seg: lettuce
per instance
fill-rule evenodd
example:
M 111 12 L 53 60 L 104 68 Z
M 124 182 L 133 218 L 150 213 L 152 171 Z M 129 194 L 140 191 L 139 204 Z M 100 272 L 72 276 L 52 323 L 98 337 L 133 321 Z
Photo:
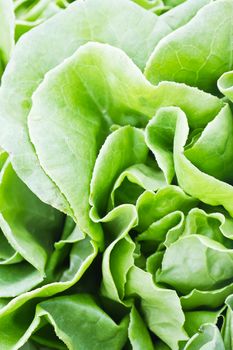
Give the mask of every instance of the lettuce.
M 0 0 L 0 33 L 1 31 L 0 40 L 0 78 L 5 68 L 5 67 L 9 60 L 15 44 L 23 34 L 40 24 L 47 19 L 60 11 L 68 6 L 69 2 L 66 0 Z
M 80 349 L 187 350 L 231 350 L 233 345 L 233 127 L 232 103 L 233 99 L 232 31 L 233 5 L 232 0 L 189 0 L 185 1 L 109 0 L 59 1 L 0 1 L 0 27 L 5 36 L 0 37 L 2 77 L 0 91 L 0 310 L 0 348 L 6 350 Z
M 17 41 L 20 37 L 22 35 L 36 26 L 40 24 L 45 20 L 58 13 L 62 9 L 66 8 L 69 3 L 67 0 L 14 0 L 14 11 L 16 20 L 15 21 L 15 40 Z

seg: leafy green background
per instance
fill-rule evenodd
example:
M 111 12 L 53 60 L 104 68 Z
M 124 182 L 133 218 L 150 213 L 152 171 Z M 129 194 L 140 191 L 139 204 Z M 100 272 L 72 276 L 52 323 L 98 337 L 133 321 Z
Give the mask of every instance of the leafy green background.
M 233 346 L 233 124 L 232 108 L 233 96 L 232 32 L 233 4 L 231 0 L 189 0 L 185 1 L 139 0 L 77 0 L 70 4 L 66 1 L 28 0 L 0 0 L 0 123 L 0 349 L 7 350 L 89 349 L 178 350 L 231 350 Z

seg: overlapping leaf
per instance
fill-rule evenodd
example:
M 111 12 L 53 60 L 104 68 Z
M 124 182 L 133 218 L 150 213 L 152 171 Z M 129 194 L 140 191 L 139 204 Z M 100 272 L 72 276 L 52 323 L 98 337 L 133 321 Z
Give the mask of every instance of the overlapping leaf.
M 232 345 L 233 243 L 233 180 L 232 176 L 233 132 L 231 104 L 233 84 L 232 73 L 232 4 L 230 0 L 153 1 L 97 0 L 77 1 L 67 7 L 66 1 L 49 2 L 41 0 L 37 2 L 15 1 L 15 13 L 25 22 L 17 23 L 16 37 L 51 16 L 52 18 L 22 36 L 15 49 L 3 75 L 0 93 L 1 146 L 0 219 L 0 348 L 8 350 L 19 349 L 127 349 L 140 350 L 153 349 L 192 350 L 203 349 L 230 350 Z M 11 35 L 6 44 L 0 41 L 5 66 L 10 56 L 12 44 L 12 26 L 8 23 L 3 31 Z

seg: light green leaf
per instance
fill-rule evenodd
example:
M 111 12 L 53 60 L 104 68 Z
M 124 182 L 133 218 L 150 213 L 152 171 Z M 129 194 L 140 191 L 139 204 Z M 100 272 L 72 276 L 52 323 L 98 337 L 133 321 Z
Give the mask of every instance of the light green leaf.
M 53 242 L 59 235 L 60 229 L 63 219 L 63 215 L 51 207 L 41 202 L 26 186 L 17 176 L 12 168 L 11 164 L 8 162 L 2 171 L 0 186 L 0 225 L 4 234 L 14 249 L 22 255 L 26 261 L 30 262 L 31 264 L 43 274 L 43 273 L 48 256 L 52 249 Z
M 228 98 L 232 101 L 233 101 L 233 71 L 228 71 L 230 72 L 223 73 L 223 75 L 219 78 L 217 83 L 218 85 L 219 90 Z
M 179 299 L 175 291 L 167 289 L 160 288 L 154 284 L 151 274 L 144 271 L 136 267 L 132 267 L 129 272 L 126 288 L 128 295 L 136 295 L 141 298 L 141 308 L 146 322 L 150 330 L 160 338 L 173 350 L 178 350 L 178 342 L 187 339 L 186 333 L 183 329 L 184 317 L 180 304 Z
M 215 325 L 207 323 L 201 327 L 199 333 L 196 334 L 189 340 L 184 349 L 185 350 L 225 350 L 224 344 L 220 333 L 219 330 Z
M 175 7 L 164 13 L 161 17 L 170 27 L 174 30 L 184 25 L 190 21 L 196 14 L 200 8 L 201 8 L 205 5 L 211 2 L 211 0 L 185 0 L 167 1 L 165 0 L 164 3 L 168 6 L 174 6 L 175 4 Z
M 0 79 L 5 67 L 9 60 L 14 46 L 14 30 L 15 20 L 13 4 L 13 0 L 0 0 Z
M 123 301 L 125 293 L 125 286 L 127 279 L 126 277 L 128 272 L 134 263 L 133 253 L 135 249 L 135 243 L 127 236 L 121 239 L 116 242 L 114 241 L 106 250 L 104 254 L 102 266 L 103 281 L 102 282 L 101 293 L 111 299 L 115 300 L 119 302 Z
M 154 349 L 152 341 L 148 331 L 143 320 L 139 314 L 135 306 L 133 306 L 130 315 L 129 330 L 128 328 L 130 342 L 133 348 L 133 350 L 139 350 L 143 349 L 152 350 Z
M 48 175 L 46 169 L 41 170 L 41 160 L 39 161 L 28 136 L 27 119 L 31 106 L 31 97 L 43 79 L 46 73 L 68 58 L 82 45 L 90 41 L 94 41 L 111 44 L 122 49 L 139 67 L 143 68 L 150 54 L 160 39 L 172 30 L 160 17 L 141 8 L 129 0 L 117 0 L 111 1 L 111 7 L 108 0 L 89 0 L 84 2 L 78 1 L 71 4 L 68 8 L 28 33 L 24 35 L 17 45 L 10 63 L 4 75 L 0 95 L 0 112 L 1 124 L 4 129 L 0 136 L 0 143 L 11 154 L 13 167 L 26 184 L 45 202 L 74 217 L 69 201 L 63 194 L 58 185 Z M 147 97 L 152 93 L 150 84 L 143 78 L 143 82 L 136 85 L 131 99 L 134 103 L 134 113 L 140 105 L 138 122 L 145 121 L 148 109 L 153 116 L 154 107 L 148 107 Z M 127 101 L 130 94 L 125 94 L 125 90 L 117 84 L 112 95 L 116 97 L 119 91 L 121 108 Z M 127 120 L 132 119 L 132 107 L 127 106 L 127 112 Z M 121 67 L 127 80 L 126 68 L 123 63 Z M 95 76 L 99 74 L 95 66 Z M 133 77 L 135 73 L 130 72 L 129 76 Z M 142 90 L 146 90 L 144 96 L 142 96 Z M 111 59 L 108 63 L 117 61 Z M 140 104 L 136 99 L 137 94 Z M 38 60 L 38 56 L 44 59 Z M 103 80 L 107 76 L 101 76 Z M 109 98 L 109 90 L 106 94 Z M 96 88 L 101 87 L 97 84 Z
M 92 206 L 92 215 L 104 215 L 107 209 L 108 200 L 111 194 L 112 188 L 114 191 L 114 184 L 118 177 L 125 170 L 132 165 L 145 162 L 148 154 L 148 149 L 145 143 L 143 132 L 140 130 L 130 126 L 126 126 L 115 131 L 110 135 L 109 135 L 100 151 L 95 164 L 91 181 L 90 198 L 90 202 Z
M 35 312 L 35 307 L 38 301 L 38 298 L 47 298 L 55 294 L 65 291 L 77 282 L 88 268 L 97 254 L 97 248 L 95 244 L 88 239 L 85 239 L 81 241 L 80 240 L 78 248 L 76 251 L 76 256 L 72 256 L 76 261 L 76 268 L 74 269 L 72 279 L 68 281 L 60 282 L 59 281 L 46 284 L 41 287 L 20 295 L 12 300 L 0 309 L 0 334 L 2 335 L 0 338 L 0 346 L 7 350 L 17 349 L 26 342 L 25 333 L 30 326 Z M 69 266 L 73 267 L 73 261 L 71 261 Z M 32 326 L 33 330 L 36 329 Z
M 138 212 L 139 219 L 138 230 L 140 231 L 144 231 L 154 222 L 161 219 L 165 216 L 174 211 L 179 210 L 187 213 L 191 208 L 196 206 L 198 202 L 196 199 L 189 196 L 184 193 L 179 187 L 170 185 L 163 188 L 159 190 L 155 193 L 149 191 L 145 191 L 139 198 L 136 205 Z
M 153 153 L 157 161 L 159 166 L 163 171 L 166 179 L 169 184 L 171 182 L 175 174 L 173 160 L 173 141 L 175 129 L 176 118 L 173 118 L 166 114 L 166 109 L 158 108 L 174 105 L 179 106 L 186 114 L 191 128 L 202 128 L 209 122 L 214 119 L 216 115 L 220 110 L 223 105 L 221 101 L 208 94 L 196 89 L 187 86 L 183 84 L 171 83 L 167 82 L 163 82 L 158 85 L 156 92 L 157 103 L 155 104 L 156 118 L 154 118 L 147 124 L 145 137 L 146 143 Z
M 163 0 L 164 3 L 168 6 L 173 7 L 177 6 L 182 3 L 186 1 L 187 0 Z
M 135 245 L 134 243 L 127 234 L 137 223 L 137 213 L 134 206 L 125 204 L 114 209 L 103 218 L 101 220 L 105 225 L 107 231 L 114 239 L 104 251 L 102 265 L 102 272 L 103 278 L 101 288 L 101 293 L 111 299 L 122 303 L 125 295 L 125 286 L 127 278 L 126 277 L 129 270 L 133 265 L 134 263 L 133 253 L 135 249 Z
M 43 281 L 44 277 L 41 273 L 32 266 L 26 262 L 22 262 L 17 264 L 11 265 L 0 265 L 0 297 L 15 297 L 30 290 L 34 288 L 38 285 Z
M 191 234 L 191 235 L 181 237 L 167 248 L 164 254 L 161 271 L 157 276 L 157 281 L 166 283 L 174 287 L 179 291 L 184 294 L 191 292 L 193 289 L 208 290 L 217 289 L 226 285 L 233 278 L 233 250 L 228 249 L 219 243 L 202 235 L 195 235 Z
M 162 0 L 131 0 L 133 1 L 137 4 L 146 9 L 157 14 L 160 14 L 160 12 L 167 9 L 164 5 Z
M 190 337 L 191 337 L 196 333 L 197 333 L 203 324 L 209 323 L 213 325 L 217 325 L 218 319 L 221 313 L 224 311 L 225 307 L 221 309 L 216 311 L 210 311 L 202 310 L 186 312 L 185 315 L 185 326 L 184 324 L 185 329 Z
M 228 349 L 232 348 L 233 342 L 233 297 L 231 294 L 226 300 L 225 302 L 227 306 L 227 309 L 225 321 L 224 326 L 223 324 L 222 335 L 224 340 L 225 348 Z
M 164 127 L 168 119 L 176 119 L 176 123 L 174 140 L 173 155 L 175 170 L 178 182 L 181 188 L 187 193 L 193 197 L 213 206 L 220 205 L 224 206 L 228 212 L 232 215 L 233 213 L 232 201 L 231 199 L 233 192 L 232 186 L 204 173 L 193 165 L 184 155 L 184 147 L 186 144 L 188 138 L 189 128 L 186 116 L 179 108 L 173 107 L 168 107 L 160 110 L 154 118 L 156 119 L 159 114 L 163 115 L 164 119 Z
M 177 226 L 184 220 L 184 216 L 182 212 L 178 211 L 174 211 L 166 215 L 160 219 L 152 223 L 148 228 L 148 229 L 137 236 L 137 240 L 140 241 L 149 241 L 164 242 L 166 238 L 166 236 L 170 229 L 171 229 Z
M 224 245 L 229 248 L 233 248 L 232 240 L 227 239 L 227 237 L 231 238 L 232 218 L 226 217 L 221 213 L 212 213 L 208 214 L 204 211 L 198 208 L 194 208 L 188 213 L 185 224 L 184 235 L 196 234 L 200 234 L 210 238 Z
M 198 168 L 202 171 L 218 179 L 227 182 L 232 182 L 233 164 L 233 123 L 231 110 L 227 104 L 210 123 L 209 122 L 198 139 L 194 144 L 194 145 L 185 150 L 185 156 Z
M 156 83 L 165 80 L 169 80 L 186 83 L 192 86 L 196 86 L 206 91 L 217 92 L 217 80 L 224 72 L 232 69 L 232 62 L 231 58 L 232 52 L 232 23 L 233 5 L 231 1 L 227 0 L 215 1 L 205 6 L 191 19 L 189 23 L 173 32 L 160 41 L 156 47 L 147 64 L 146 71 L 146 75 L 151 82 Z
M 15 251 L 9 243 L 8 241 L 2 232 L 0 232 L 0 265 L 4 265 L 13 264 L 22 261 L 23 259 L 18 252 Z
M 175 175 L 173 160 L 173 144 L 175 129 L 176 120 L 170 117 L 166 122 L 164 119 L 164 115 L 159 111 L 156 118 L 153 118 L 148 124 L 146 128 L 146 142 L 149 147 L 152 151 L 159 165 L 163 172 L 167 182 L 169 184 L 171 183 Z
M 99 307 L 91 296 L 83 294 L 78 295 L 63 296 L 48 300 L 40 303 L 37 307 L 35 317 L 28 329 L 14 347 L 5 346 L 5 349 L 17 350 L 29 338 L 32 333 L 45 318 L 53 326 L 56 334 L 66 345 L 70 349 L 80 349 L 88 348 L 97 350 L 100 346 L 104 349 L 109 349 L 109 348 L 117 350 L 122 348 L 127 338 L 127 333 L 128 319 L 126 318 L 118 325 Z M 64 315 L 69 315 L 69 317 L 64 317 Z
M 176 106 L 181 108 L 186 115 L 188 119 L 189 125 L 191 129 L 202 128 L 209 122 L 214 119 L 216 115 L 221 109 L 224 105 L 222 100 L 210 94 L 204 92 L 193 87 L 184 84 L 174 83 L 176 82 L 163 81 L 154 87 L 155 91 L 154 95 L 152 96 L 153 100 L 153 113 L 151 117 L 162 107 L 167 107 Z
M 228 296 L 233 293 L 233 283 L 230 283 L 230 284 L 222 288 L 217 289 L 210 291 L 202 291 L 194 289 L 188 294 L 184 296 L 181 296 L 180 300 L 183 308 L 185 310 L 191 310 L 197 308 L 203 307 L 207 307 L 210 309 L 214 309 L 220 307 L 224 302 L 227 296 Z
M 156 191 L 160 188 L 165 186 L 166 182 L 163 173 L 159 170 L 155 168 L 150 167 L 144 164 L 137 164 L 128 168 L 120 174 L 115 183 L 113 189 L 111 193 L 111 204 L 113 207 L 115 203 L 118 204 L 128 203 L 134 204 L 139 196 L 141 195 L 144 190 Z
M 84 2 L 78 1 L 71 4 L 68 8 L 33 30 L 28 32 L 17 45 L 10 63 L 4 75 L 0 95 L 1 104 L 0 116 L 4 130 L 1 134 L 1 144 L 12 156 L 13 165 L 19 175 L 36 194 L 46 202 L 71 215 L 73 215 L 68 202 L 54 182 L 48 177 L 42 169 L 29 138 L 27 128 L 27 117 L 31 107 L 31 96 L 41 82 L 47 72 L 58 65 L 73 54 L 81 45 L 89 41 L 96 41 L 108 43 L 122 48 L 139 66 L 143 67 L 156 42 L 169 31 L 169 27 L 158 19 L 155 15 L 146 11 L 129 1 L 121 0 L 113 0 L 110 7 L 108 0 L 89 0 Z M 131 39 L 137 37 L 137 43 Z M 38 60 L 38 56 L 44 59 Z M 103 13 L 105 14 L 103 22 Z

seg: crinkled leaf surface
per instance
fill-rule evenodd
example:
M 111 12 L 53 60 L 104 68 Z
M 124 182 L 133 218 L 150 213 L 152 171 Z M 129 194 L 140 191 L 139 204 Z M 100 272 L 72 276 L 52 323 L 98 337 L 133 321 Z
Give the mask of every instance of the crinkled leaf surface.
M 14 0 L 15 25 L 9 1 L 0 2 L 0 18 L 2 8 L 11 11 L 1 22 L 0 27 L 5 36 L 0 38 L 1 57 L 5 57 L 4 66 L 10 58 L 1 82 L 0 95 L 0 349 L 9 350 L 124 349 L 147 350 L 232 350 L 233 243 L 232 160 L 233 147 L 232 102 L 232 0 L 153 0 L 88 0 L 84 1 L 48 0 Z M 12 51 L 14 35 L 17 42 Z

